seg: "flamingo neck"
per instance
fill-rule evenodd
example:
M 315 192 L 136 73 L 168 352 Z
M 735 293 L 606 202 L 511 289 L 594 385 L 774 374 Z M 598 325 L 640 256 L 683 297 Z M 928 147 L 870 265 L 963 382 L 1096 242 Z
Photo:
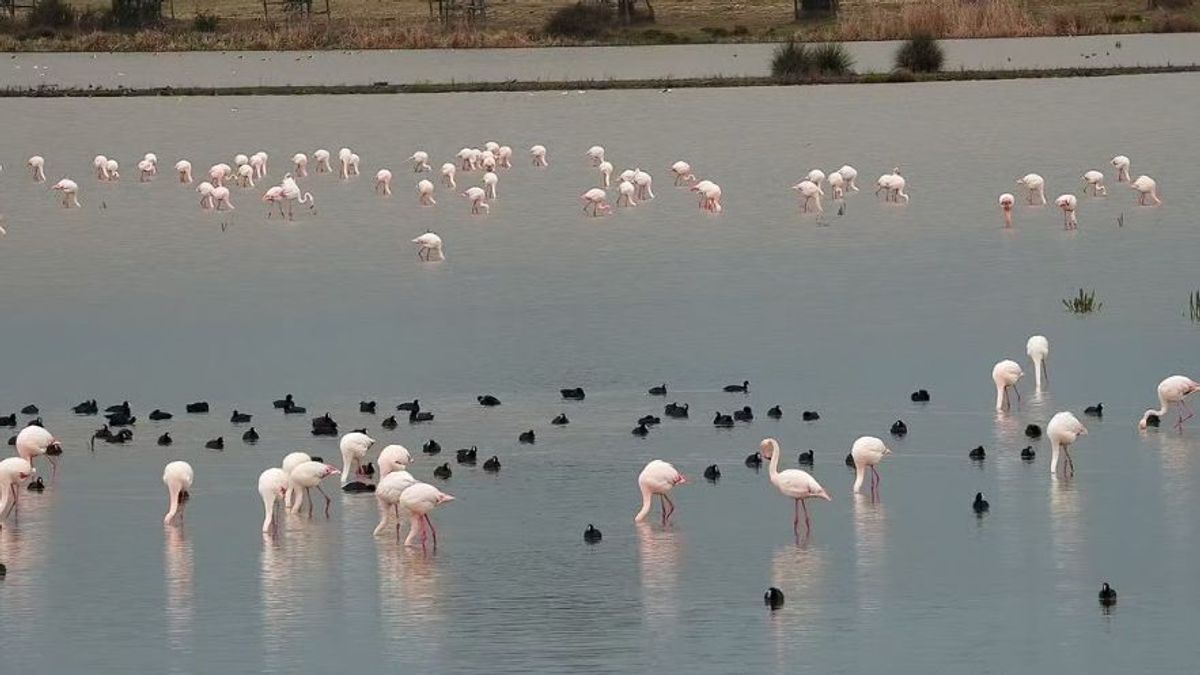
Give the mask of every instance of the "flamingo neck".
M 641 508 L 634 518 L 635 522 L 643 522 L 650 512 L 652 504 L 652 494 L 648 487 L 641 484 L 640 489 L 642 497 L 642 504 Z
M 857 493 L 860 489 L 864 480 L 865 474 L 865 467 L 857 462 L 855 468 L 856 474 L 853 486 L 853 491 Z
M 1053 439 L 1051 443 L 1052 455 L 1050 466 L 1050 471 L 1052 475 L 1056 473 L 1062 447 L 1061 443 Z
M 996 383 L 996 410 L 1003 410 L 1004 404 L 1004 397 L 1006 386 L 1002 382 L 998 381 Z
M 274 493 L 262 496 L 264 507 L 265 516 L 263 524 L 262 531 L 266 532 L 270 530 L 273 521 L 275 501 L 275 496 Z
M 1044 357 L 1038 356 L 1033 359 L 1035 372 L 1035 387 L 1040 390 L 1042 387 Z
M 164 519 L 164 523 L 169 523 L 175 516 L 178 510 L 180 493 L 180 487 L 176 484 L 171 484 L 169 491 L 170 501 L 168 513 L 166 515 Z
M 777 484 L 779 474 L 778 467 L 780 459 L 781 451 L 777 442 L 772 441 L 771 443 L 772 455 L 769 461 L 768 473 L 770 482 Z

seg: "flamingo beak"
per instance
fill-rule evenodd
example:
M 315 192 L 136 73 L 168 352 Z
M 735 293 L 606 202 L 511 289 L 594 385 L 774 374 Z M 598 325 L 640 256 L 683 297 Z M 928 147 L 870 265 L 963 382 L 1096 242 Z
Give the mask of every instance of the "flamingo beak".
M 832 500 L 830 496 L 826 491 L 822 490 L 820 497 L 826 500 L 831 502 Z
M 454 496 L 447 494 L 443 494 L 438 499 L 439 503 L 445 503 L 450 502 L 455 500 Z

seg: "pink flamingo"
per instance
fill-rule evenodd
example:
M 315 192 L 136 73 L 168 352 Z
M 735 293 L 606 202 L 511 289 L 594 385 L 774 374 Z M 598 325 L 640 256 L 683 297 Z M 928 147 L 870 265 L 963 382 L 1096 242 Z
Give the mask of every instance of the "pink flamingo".
M 352 481 L 366 476 L 361 464 L 376 441 L 365 433 L 357 432 L 351 432 L 342 436 L 339 442 L 339 448 L 343 463 L 341 471 L 341 480 L 343 487 Z
M 64 178 L 56 183 L 51 189 L 62 193 L 62 204 L 64 208 L 80 208 L 80 204 L 78 200 L 78 184 L 72 180 Z
M 263 151 L 258 151 L 250 157 L 249 162 L 254 172 L 254 179 L 261 180 L 267 176 L 269 155 Z
M 541 145 L 535 145 L 530 148 L 529 153 L 532 159 L 533 166 L 543 168 L 549 166 L 547 156 L 547 150 L 545 146 Z
M 377 461 L 379 473 L 380 486 L 382 484 L 382 480 L 393 471 L 404 470 L 414 462 L 414 459 L 410 452 L 404 446 L 397 444 L 392 444 L 384 447 L 380 452 Z
M 392 179 L 392 172 L 387 169 L 380 169 L 377 173 L 375 179 L 375 189 L 376 193 L 382 192 L 384 196 L 391 196 L 391 190 L 390 186 Z
M 593 217 L 600 215 L 601 212 L 607 214 L 611 212 L 611 207 L 607 202 L 606 192 L 601 188 L 591 188 L 584 193 L 579 197 L 583 202 L 583 210 L 586 214 L 591 206 Z
M 497 163 L 500 168 L 512 168 L 512 159 L 513 151 L 511 147 L 507 146 L 500 146 L 496 151 L 496 155 Z
M 605 149 L 601 146 L 596 145 L 589 148 L 585 154 L 592 162 L 592 166 L 596 167 L 600 165 L 600 163 L 604 161 Z
M 236 181 L 239 186 L 245 188 L 251 188 L 255 186 L 254 179 L 255 170 L 252 166 L 248 164 L 240 165 L 236 172 Z
M 688 483 L 686 477 L 675 469 L 672 465 L 664 461 L 655 459 L 649 462 L 638 476 L 638 484 L 642 499 L 642 505 L 634 519 L 635 523 L 644 522 L 651 509 L 653 496 L 657 494 L 660 498 L 662 509 L 662 523 L 665 527 L 676 509 L 668 494 L 674 486 Z
M 329 151 L 325 149 L 318 149 L 313 152 L 313 158 L 317 163 L 316 173 L 329 173 L 333 171 L 330 163 L 331 156 Z
M 413 163 L 413 172 L 420 172 L 431 171 L 431 167 L 428 163 L 429 156 L 425 151 L 417 150 L 412 156 L 407 159 Z
M 293 202 L 297 202 L 302 205 L 306 204 L 311 211 L 315 206 L 315 201 L 311 192 L 302 192 L 297 184 L 290 174 L 285 174 L 282 181 L 283 195 L 287 202 L 287 217 L 289 221 L 293 219 Z
M 702 180 L 693 185 L 690 189 L 692 192 L 696 192 L 700 195 L 699 208 L 715 213 L 719 213 L 723 210 L 720 202 L 722 193 L 720 186 L 711 181 L 706 180 Z
M 412 240 L 412 243 L 419 245 L 418 258 L 427 261 L 440 261 L 445 260 L 443 249 L 443 241 L 439 236 L 431 232 L 428 232 Z
M 1177 404 L 1181 410 L 1175 426 L 1181 432 L 1184 423 L 1193 417 L 1193 413 L 1185 401 L 1186 397 L 1200 389 L 1200 384 L 1188 377 L 1180 375 L 1173 375 L 1162 380 L 1157 387 L 1157 393 L 1160 405 L 1159 409 L 1146 410 L 1138 424 L 1139 429 L 1147 429 L 1149 419 L 1152 415 L 1159 418 L 1165 417 L 1171 404 Z M 1182 413 L 1186 412 L 1186 416 Z
M 281 468 L 285 475 L 285 482 L 293 470 L 298 466 L 307 462 L 313 461 L 311 456 L 307 453 L 300 451 L 296 451 L 287 454 L 282 461 Z M 294 503 L 296 491 L 289 483 L 286 489 L 284 500 L 284 507 L 289 510 Z
M 193 468 L 185 461 L 172 461 L 165 466 L 162 479 L 167 488 L 169 496 L 169 509 L 163 520 L 164 525 L 170 525 L 177 516 L 182 524 L 186 503 L 189 498 L 194 476 Z
M 283 469 L 273 467 L 267 469 L 261 473 L 258 482 L 258 490 L 264 503 L 265 517 L 262 527 L 262 532 L 267 533 L 275 529 L 275 507 L 277 502 L 284 500 L 286 509 L 286 496 L 290 489 L 289 476 Z
M 419 197 L 419 201 L 422 206 L 433 206 L 437 203 L 433 197 L 435 186 L 431 181 L 423 179 L 417 183 L 417 189 Z
M 233 175 L 233 169 L 227 164 L 219 163 L 210 167 L 208 174 L 210 183 L 215 187 L 223 186 Z
M 635 200 L 636 188 L 633 183 L 622 179 L 618 187 L 618 191 L 617 206 L 632 207 L 638 205 Z
M 480 168 L 485 171 L 490 172 L 495 171 L 497 164 L 495 156 L 493 152 L 489 150 L 485 150 L 480 154 L 478 163 Z
M 268 218 L 272 218 L 274 207 L 278 208 L 281 218 L 285 216 L 282 204 L 285 199 L 282 186 L 273 186 L 266 191 L 262 197 L 262 201 L 268 204 Z
M 444 163 L 441 168 L 442 181 L 443 185 L 452 189 L 456 189 L 455 174 L 456 176 L 457 169 L 456 165 L 452 163 Z
M 375 491 L 380 516 L 380 520 L 373 532 L 373 536 L 378 536 L 384 531 L 391 516 L 394 512 L 396 519 L 395 527 L 397 540 L 399 540 L 402 524 L 399 513 L 401 497 L 406 490 L 419 482 L 407 471 L 402 469 L 397 469 L 380 478 Z
M 405 546 L 411 546 L 419 531 L 422 549 L 425 548 L 427 534 L 431 535 L 434 550 L 437 546 L 437 538 L 436 531 L 428 515 L 432 510 L 455 499 L 452 495 L 447 494 L 428 484 L 418 482 L 405 489 L 399 497 L 399 505 L 410 513 L 410 520 L 417 524 L 418 528 L 411 528 L 408 536 L 405 541 Z
M 872 475 L 870 490 L 873 499 L 877 494 L 881 479 L 878 472 L 877 467 L 891 451 L 878 437 L 864 436 L 857 439 L 852 446 L 851 454 L 855 467 L 856 476 L 853 486 L 853 492 L 858 493 L 864 481 L 866 469 L 870 468 Z
M 674 178 L 674 185 L 679 186 L 695 181 L 696 178 L 692 171 L 690 164 L 685 161 L 675 161 L 670 168 Z
M 310 491 L 314 486 L 325 499 L 325 516 L 329 518 L 331 499 L 322 489 L 320 483 L 326 477 L 339 475 L 341 471 L 330 465 L 315 461 L 309 461 L 296 466 L 289 475 L 290 484 L 296 495 L 291 511 L 298 514 L 306 498 L 309 502 L 308 515 L 312 517 L 313 508 Z M 303 494 L 298 493 L 300 488 L 304 490 Z
M 818 498 L 832 501 L 824 488 L 807 472 L 797 469 L 791 469 L 780 472 L 778 468 L 781 452 L 778 442 L 771 437 L 760 442 L 761 455 L 769 460 L 769 480 L 782 494 L 793 499 L 795 503 L 793 528 L 795 536 L 799 538 L 798 528 L 801 508 L 803 508 L 806 528 L 805 536 L 811 533 L 811 524 L 805 501 L 810 498 Z
M 217 186 L 212 189 L 210 196 L 216 210 L 236 210 L 231 201 L 231 193 L 228 187 L 222 186 Z
M 486 195 L 488 198 L 493 200 L 497 198 L 497 188 L 498 178 L 497 174 L 491 171 L 487 171 L 482 178 Z
M 1131 161 L 1127 156 L 1119 155 L 1111 159 L 1111 163 L 1117 172 L 1117 182 L 1124 183 L 1130 180 Z
M 154 164 L 148 160 L 143 159 L 138 163 L 137 167 L 139 171 L 139 182 L 150 182 L 153 176 L 156 175 L 156 168 Z
M 809 201 L 815 201 L 817 214 L 823 212 L 820 198 L 824 193 L 816 182 L 806 179 L 793 186 L 793 189 L 798 191 L 804 199 L 801 205 L 803 212 L 809 212 Z
M 1063 411 L 1054 415 L 1047 425 L 1046 430 L 1052 449 L 1052 457 L 1050 465 L 1050 471 L 1052 475 L 1056 475 L 1060 452 L 1065 456 L 1064 469 L 1064 477 L 1074 474 L 1073 462 L 1069 452 L 1069 446 L 1074 443 L 1079 436 L 1088 434 L 1087 429 L 1072 413 Z
M 846 181 L 842 175 L 839 172 L 835 171 L 829 174 L 828 179 L 830 186 L 831 186 L 834 200 L 840 200 L 844 198 Z
M 1014 361 L 1005 359 L 995 364 L 991 375 L 996 388 L 996 410 L 1001 411 L 1010 407 L 1007 392 L 1010 387 L 1016 396 L 1018 403 L 1020 402 L 1020 395 L 1016 385 L 1023 374 L 1021 367 Z
M 1081 178 L 1085 185 L 1085 192 L 1090 187 L 1093 196 L 1107 196 L 1107 190 L 1103 183 L 1104 176 L 1101 171 L 1091 170 L 1084 173 Z
M 184 184 L 189 184 L 193 181 L 192 168 L 192 164 L 187 160 L 181 159 L 176 163 L 174 167 L 178 175 L 179 183 Z
M 614 169 L 613 165 L 607 161 L 602 161 L 597 167 L 601 175 L 602 181 L 602 187 L 606 188 L 610 187 L 611 181 L 611 176 Z
M 847 190 L 857 192 L 859 191 L 855 183 L 858 173 L 856 169 L 849 165 L 843 165 L 836 173 L 840 174 L 845 180 Z
M 37 472 L 28 461 L 19 457 L 11 457 L 0 461 L 0 524 L 6 520 L 10 511 L 14 510 L 17 505 L 18 485 L 22 485 Z
M 200 204 L 201 208 L 208 210 L 213 208 L 213 199 L 212 194 L 215 187 L 210 183 L 205 181 L 200 183 L 199 183 L 195 189 L 196 192 L 201 195 Z
M 51 481 L 55 478 L 57 471 L 57 457 L 62 455 L 63 451 L 61 443 L 46 429 L 37 425 L 29 425 L 18 433 L 15 442 L 16 450 L 18 456 L 28 461 L 32 466 L 36 457 L 45 456 L 52 466 Z
M 1157 206 L 1163 204 L 1158 194 L 1156 181 L 1147 175 L 1141 175 L 1130 184 L 1131 188 L 1138 192 L 1138 205 L 1147 205 L 1147 198 L 1153 201 L 1153 205 Z
M 44 171 L 45 159 L 41 156 L 35 155 L 28 158 L 27 165 L 31 171 L 33 181 L 38 183 L 45 182 L 46 178 Z
M 885 201 L 899 202 L 902 197 L 905 203 L 909 203 L 909 195 L 905 194 L 906 180 L 900 173 L 898 168 L 893 168 L 892 173 L 881 175 L 877 182 L 876 196 L 880 191 L 884 191 Z
M 1062 211 L 1064 215 L 1064 229 L 1069 230 L 1077 229 L 1078 225 L 1076 217 L 1077 203 L 1077 198 L 1072 194 L 1063 194 L 1056 199 L 1055 203 Z
M 340 178 L 347 179 L 353 175 L 359 175 L 359 170 L 360 158 L 348 148 L 341 148 L 338 154 L 340 165 Z
M 1004 214 L 1005 228 L 1012 228 L 1012 212 L 1015 202 L 1015 197 L 1010 193 L 1002 193 L 999 198 L 999 205 Z
M 294 167 L 294 174 L 298 177 L 307 177 L 307 172 L 308 156 L 302 153 L 298 153 L 293 156 L 292 160 Z
M 109 159 L 106 164 L 105 171 L 107 181 L 114 182 L 120 181 L 119 163 L 115 160 Z
M 653 200 L 655 197 L 652 190 L 652 176 L 648 173 L 643 171 L 639 168 L 635 168 L 632 181 L 637 189 L 637 198 L 643 201 Z
M 461 197 L 467 198 L 471 205 L 471 213 L 477 215 L 481 213 L 490 213 L 490 206 L 486 200 L 486 193 L 482 188 L 473 186 L 461 193 Z
M 1035 205 L 1035 197 L 1040 205 L 1047 205 L 1047 200 L 1045 194 L 1045 181 L 1041 175 L 1034 173 L 1030 173 L 1017 180 L 1016 184 L 1024 187 L 1028 191 L 1027 200 L 1028 205 Z
M 109 177 L 107 172 L 108 158 L 103 155 L 96 155 L 93 160 L 93 166 L 96 171 L 96 176 L 99 181 L 107 181 Z

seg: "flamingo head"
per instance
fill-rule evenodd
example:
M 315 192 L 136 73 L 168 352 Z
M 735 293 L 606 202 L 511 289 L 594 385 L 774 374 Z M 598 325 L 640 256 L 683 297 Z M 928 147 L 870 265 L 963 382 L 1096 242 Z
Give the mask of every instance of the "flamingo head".
M 64 452 L 60 441 L 54 439 L 47 446 L 46 454 L 50 456 L 59 456 Z
M 455 500 L 455 497 L 449 494 L 443 493 L 439 493 L 437 497 L 437 504 L 442 504 L 450 502 Z
M 340 475 L 341 472 L 335 467 L 331 465 L 326 464 L 323 469 L 321 477 L 323 478 L 331 476 L 335 476 Z
M 831 497 L 825 489 L 822 488 L 812 496 L 823 499 L 827 501 L 832 501 Z
M 760 442 L 760 451 L 763 458 L 769 460 L 771 459 L 778 444 L 773 438 L 767 438 Z

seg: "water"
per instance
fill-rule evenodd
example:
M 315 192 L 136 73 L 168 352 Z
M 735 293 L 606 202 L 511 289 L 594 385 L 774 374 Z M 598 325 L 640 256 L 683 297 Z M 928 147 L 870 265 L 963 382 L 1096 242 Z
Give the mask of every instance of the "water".
M 0 88 L 63 87 L 186 87 L 368 85 L 376 82 L 407 83 L 496 82 L 511 80 L 540 81 L 766 76 L 770 74 L 770 59 L 776 44 L 719 44 L 662 46 L 444 50 L 391 50 L 292 52 L 72 53 L 18 53 L 0 61 Z M 971 69 L 1085 68 L 1180 65 L 1200 63 L 1200 42 L 1185 34 L 1146 34 L 1142 35 L 946 40 L 946 70 Z M 892 69 L 898 41 L 846 43 L 858 72 L 886 72 Z
M 0 671 L 326 672 L 332 670 L 699 672 L 1185 671 L 1194 663 L 1192 573 L 1200 542 L 1189 515 L 1200 474 L 1195 426 L 1182 435 L 1134 429 L 1162 376 L 1193 371 L 1197 329 L 1183 315 L 1194 282 L 1194 117 L 1197 75 L 1049 81 L 634 92 L 283 98 L 0 101 L 8 129 L 0 196 L 9 234 L 0 243 L 5 348 L 0 413 L 35 401 L 67 447 L 59 480 L 0 531 Z M 275 414 L 269 401 L 290 391 L 315 414 L 330 410 L 346 430 L 364 425 L 382 443 L 440 441 L 456 473 L 443 487 L 459 499 L 434 513 L 442 546 L 429 557 L 371 537 L 376 511 L 371 497 L 335 494 L 332 519 L 288 520 L 278 541 L 261 539 L 256 475 L 298 447 L 336 458 L 335 441 L 309 437 L 307 420 Z M 235 213 L 206 215 L 168 174 L 145 186 L 132 177 L 136 157 L 153 150 L 167 167 L 184 154 L 199 168 L 265 147 L 277 178 L 293 151 L 344 145 L 363 155 L 364 176 L 344 184 L 328 176 L 307 179 L 319 207 L 290 224 L 266 220 L 256 191 L 234 190 Z M 437 208 L 420 210 L 402 159 L 421 146 L 438 160 L 491 137 L 520 149 L 489 218 L 470 218 L 463 200 L 439 188 Z M 1016 229 L 1004 232 L 994 198 L 1028 170 L 1045 175 L 1051 200 L 1120 152 L 1160 182 L 1165 206 L 1139 210 L 1127 188 L 1113 184 L 1108 199 L 1081 199 L 1079 232 L 1065 233 L 1055 209 L 1018 208 Z M 741 462 L 765 435 L 782 439 L 786 467 L 808 447 L 833 502 L 812 504 L 814 535 L 804 548 L 791 539 L 791 504 Z M 575 197 L 595 180 L 582 152 L 600 141 L 615 164 L 653 170 L 658 200 L 604 219 L 584 218 Z M 1033 465 L 1018 460 L 1025 424 L 1103 400 L 1106 414 L 1075 447 L 1076 478 L 1052 482 L 1044 440 Z M 995 417 L 989 369 L 1000 357 L 1020 359 L 1031 333 L 1050 337 L 1050 388 L 1039 400 L 1025 381 L 1020 413 Z M 788 187 L 811 166 L 859 168 L 864 189 L 824 226 L 798 213 Z M 637 471 L 653 457 L 669 459 L 694 480 L 674 491 L 679 510 L 672 528 L 634 528 Z M 882 503 L 853 499 L 843 457 L 857 435 L 882 435 L 897 417 L 910 427 L 882 468 Z M 133 445 L 85 447 L 97 419 L 70 417 L 68 405 L 93 396 L 105 404 L 131 399 L 140 418 Z M 197 475 L 185 528 L 163 531 L 162 465 L 175 458 L 192 462 Z M 710 218 L 671 185 L 664 167 L 680 157 L 724 186 L 726 213 Z M 67 171 L 81 182 L 83 210 L 65 211 L 20 172 L 25 156 L 45 154 L 52 180 Z M 418 395 L 436 422 L 387 433 L 356 402 L 371 397 L 385 407 Z M 628 430 L 666 402 L 643 393 L 663 381 L 695 414 L 636 439 Z M 914 201 L 905 208 L 876 203 L 868 185 L 895 164 L 903 168 Z M 447 262 L 420 265 L 408 240 L 430 226 L 446 238 Z M 453 449 L 473 444 L 504 462 L 499 476 L 453 465 Z M 118 157 L 128 173 L 119 185 L 100 186 L 87 173 L 95 153 Z M 764 418 L 730 431 L 711 428 L 711 412 L 750 404 Z M 1060 298 L 1094 287 L 1104 309 L 1085 319 L 1064 313 Z M 227 419 L 232 407 L 253 413 L 263 441 L 247 448 Z M 385 163 L 398 174 L 392 199 L 371 196 L 369 176 Z M 550 170 L 529 168 L 523 149 L 538 141 L 550 147 Z M 1102 615 L 1095 594 L 1105 580 L 1121 592 L 1115 613 Z M 772 584 L 788 594 L 783 611 L 766 612 L 760 596 Z M 183 416 L 185 402 L 210 400 L 210 416 Z M 584 386 L 586 402 L 561 402 L 558 388 Z M 976 490 L 993 504 L 982 521 L 969 508 Z M 721 384 L 751 380 L 749 396 L 719 393 Z M 169 424 L 144 421 L 155 406 L 179 414 Z M 588 522 L 605 532 L 600 546 L 581 543 Z M 719 486 L 699 479 L 709 463 L 723 467 Z M 912 406 L 909 391 L 929 388 L 932 404 Z M 422 456 L 412 472 L 427 480 L 436 462 Z M 204 440 L 224 434 L 224 453 L 202 450 Z M 473 404 L 485 392 L 504 400 L 498 409 Z M 965 457 L 979 443 L 989 452 L 982 466 Z M 177 440 L 169 451 L 153 443 L 168 428 Z M 538 444 L 519 446 L 516 435 L 533 427 Z M 786 410 L 778 423 L 763 415 L 776 402 Z M 800 422 L 801 409 L 820 410 L 820 422 Z M 562 429 L 548 423 L 562 411 L 573 421 Z

